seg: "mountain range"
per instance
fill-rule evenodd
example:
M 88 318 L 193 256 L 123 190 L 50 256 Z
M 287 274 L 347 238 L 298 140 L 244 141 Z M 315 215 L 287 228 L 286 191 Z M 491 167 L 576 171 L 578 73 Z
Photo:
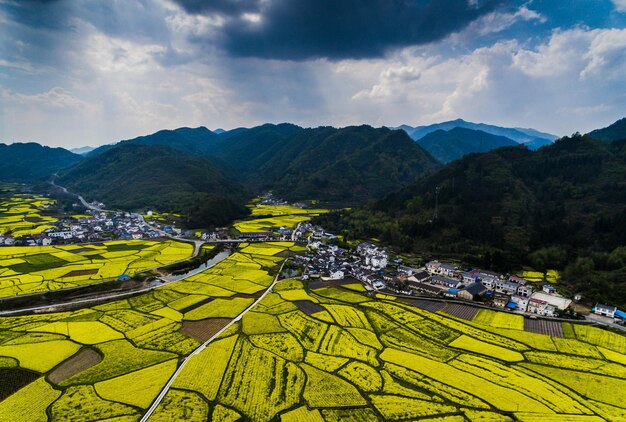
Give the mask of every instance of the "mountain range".
M 443 164 L 454 160 L 471 153 L 484 152 L 498 148 L 508 146 L 515 146 L 519 144 L 507 137 L 492 134 L 479 130 L 468 129 L 460 127 L 456 127 L 449 130 L 438 129 L 415 141 Z
M 0 144 L 0 180 L 14 182 L 30 182 L 46 178 L 60 170 L 71 166 L 82 160 L 81 156 L 62 148 L 53 148 L 32 142 L 28 143 L 14 143 L 10 145 Z
M 84 156 L 59 148 L 50 148 L 35 144 L 0 145 L 0 179 L 16 181 L 42 180 L 57 172 L 61 175 L 60 182 L 88 197 L 97 198 L 110 205 L 127 208 L 160 207 L 164 210 L 186 212 L 193 209 L 194 194 L 214 198 L 206 203 L 217 204 L 216 197 L 229 204 L 223 218 L 210 218 L 210 224 L 218 224 L 240 211 L 247 198 L 261 191 L 271 189 L 279 196 L 292 200 L 320 200 L 328 206 L 359 206 L 394 192 L 439 169 L 443 165 L 467 155 L 544 139 L 550 145 L 555 136 L 529 129 L 506 128 L 457 120 L 434 125 L 396 130 L 366 126 L 304 128 L 291 124 L 267 124 L 251 128 L 212 131 L 204 127 L 166 130 L 89 150 L 82 147 L 79 151 Z M 592 134 L 605 139 L 619 138 L 624 120 Z M 200 215 L 211 215 L 208 211 L 195 211 Z M 201 218 L 191 218 L 198 223 Z
M 411 138 L 417 141 L 430 133 L 440 130 L 448 131 L 457 128 L 461 128 L 481 131 L 493 135 L 505 137 L 521 144 L 525 144 L 531 149 L 537 149 L 542 146 L 551 144 L 554 140 L 558 139 L 558 136 L 533 129 L 515 128 L 509 128 L 481 123 L 468 122 L 462 119 L 453 120 L 430 125 L 413 127 L 408 125 L 403 125 L 398 128 L 407 132 Z

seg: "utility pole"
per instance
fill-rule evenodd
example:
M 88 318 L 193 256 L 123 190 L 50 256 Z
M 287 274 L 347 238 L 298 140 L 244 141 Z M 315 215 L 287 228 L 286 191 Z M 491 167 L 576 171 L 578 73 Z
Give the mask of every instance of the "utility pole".
M 433 222 L 437 220 L 438 216 L 438 199 L 441 187 L 439 186 L 438 185 L 435 189 L 436 199 L 435 204 L 435 208 L 433 218 Z

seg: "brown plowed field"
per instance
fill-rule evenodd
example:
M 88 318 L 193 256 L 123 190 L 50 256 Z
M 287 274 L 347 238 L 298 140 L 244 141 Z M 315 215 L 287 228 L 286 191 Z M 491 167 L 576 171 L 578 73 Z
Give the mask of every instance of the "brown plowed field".
M 228 318 L 209 318 L 204 320 L 194 321 L 184 321 L 180 330 L 184 334 L 195 339 L 200 342 L 204 342 L 208 340 L 232 320 Z
M 102 361 L 102 356 L 92 349 L 83 349 L 82 351 L 67 360 L 51 372 L 48 378 L 53 383 L 57 384 L 97 364 Z

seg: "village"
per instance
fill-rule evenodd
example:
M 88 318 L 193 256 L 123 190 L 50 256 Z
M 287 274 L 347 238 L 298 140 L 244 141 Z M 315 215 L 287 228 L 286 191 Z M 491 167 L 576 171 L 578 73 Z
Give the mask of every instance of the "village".
M 571 299 L 558 294 L 553 285 L 547 283 L 541 284 L 533 283 L 515 274 L 507 275 L 474 268 L 461 268 L 452 264 L 435 260 L 426 263 L 423 267 L 415 268 L 404 265 L 401 259 L 390 261 L 390 253 L 384 248 L 368 242 L 360 243 L 355 250 L 344 249 L 335 244 L 336 236 L 326 232 L 323 228 L 307 222 L 299 225 L 294 233 L 295 238 L 300 239 L 307 234 L 307 246 L 311 254 L 296 258 L 304 267 L 303 279 L 320 279 L 324 281 L 342 280 L 351 277 L 362 282 L 366 289 L 372 291 L 381 291 L 398 295 L 435 297 L 471 302 L 525 315 L 531 318 L 542 317 L 557 318 L 562 316 L 574 302 L 581 300 L 580 294 Z M 597 303 L 591 310 L 597 316 L 604 317 L 616 324 L 623 325 L 626 318 L 626 313 L 613 306 Z
M 145 239 L 157 238 L 166 235 L 179 235 L 183 232 L 177 228 L 170 226 L 161 227 L 147 222 L 142 215 L 136 213 L 87 210 L 85 215 L 70 217 L 66 217 L 48 225 L 52 226 L 39 234 L 23 236 L 16 238 L 10 235 L 0 235 L 0 245 L 11 246 L 46 246 L 56 244 L 63 244 L 95 242 L 118 239 L 122 240 Z

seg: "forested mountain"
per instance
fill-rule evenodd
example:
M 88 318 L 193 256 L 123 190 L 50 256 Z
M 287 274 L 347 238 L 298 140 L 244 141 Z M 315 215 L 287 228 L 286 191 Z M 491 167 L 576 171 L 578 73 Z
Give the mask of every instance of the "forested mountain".
M 152 134 L 118 142 L 119 143 L 104 145 L 88 153 L 89 156 L 97 155 L 118 145 L 130 144 L 145 145 L 159 145 L 168 146 L 172 148 L 191 155 L 206 155 L 211 148 L 211 143 L 218 139 L 218 135 L 214 133 L 205 127 L 191 128 L 184 127 L 173 130 L 162 130 Z
M 609 126 L 604 128 L 595 130 L 589 133 L 588 135 L 593 138 L 608 142 L 612 142 L 626 139 L 626 118 L 622 118 Z
M 413 127 L 405 125 L 399 127 L 406 131 L 412 139 L 418 140 L 429 134 L 438 130 L 443 130 L 448 131 L 455 128 L 462 128 L 482 131 L 493 135 L 506 137 L 520 143 L 526 144 L 531 149 L 537 149 L 542 146 L 550 144 L 559 137 L 551 134 L 538 131 L 534 129 L 514 128 L 509 128 L 481 123 L 468 122 L 462 119 L 450 121 L 430 125 Z
M 387 193 L 398 189 L 415 180 L 423 174 L 437 168 L 440 164 L 403 132 L 364 126 L 339 129 L 328 127 L 306 129 L 290 124 L 267 124 L 249 129 L 236 129 L 216 134 L 205 128 L 190 129 L 186 128 L 162 132 L 121 142 L 115 146 L 108 146 L 104 151 L 110 150 L 126 145 L 167 145 L 185 154 L 208 157 L 214 164 L 222 168 L 225 174 L 237 180 L 252 192 L 270 189 L 280 196 L 292 200 L 317 199 L 333 205 L 353 205 L 376 199 Z M 90 152 L 89 157 L 95 157 L 103 149 Z
M 476 152 L 485 152 L 494 149 L 506 146 L 516 146 L 518 143 L 506 137 L 494 135 L 481 131 L 456 127 L 447 131 L 441 129 L 430 133 L 418 140 L 416 142 L 442 163 L 447 163 L 468 154 Z
M 204 157 L 190 156 L 168 147 L 157 145 L 140 145 L 125 142 L 95 156 L 88 157 L 76 166 L 61 172 L 58 184 L 92 199 L 96 199 L 113 208 L 129 209 L 150 208 L 157 210 L 179 212 L 189 216 L 188 225 L 193 226 L 224 225 L 246 213 L 244 205 L 246 198 L 243 187 L 226 176 L 221 169 Z
M 418 177 L 439 167 L 439 163 L 401 131 L 394 131 L 384 128 L 376 129 L 369 126 L 349 127 L 338 129 L 331 127 L 322 127 L 311 129 L 303 129 L 296 126 L 284 125 L 266 125 L 246 131 L 216 145 L 212 154 L 230 165 L 243 183 L 254 190 L 271 189 L 279 196 L 293 200 L 316 199 L 335 204 L 348 205 L 358 204 L 374 199 L 414 181 Z
M 322 217 L 320 222 L 331 229 L 359 238 L 378 237 L 405 250 L 438 256 L 456 256 L 472 264 L 500 270 L 515 270 L 525 263 L 539 269 L 555 268 L 564 270 L 573 291 L 582 291 L 591 297 L 621 305 L 626 304 L 626 168 L 626 142 L 607 143 L 580 136 L 565 138 L 535 152 L 522 147 L 503 148 L 481 154 L 473 154 L 453 162 L 435 173 L 369 207 Z M 439 187 L 437 219 L 434 219 L 437 187 Z
M 62 148 L 53 148 L 34 143 L 15 143 L 10 145 L 0 144 L 0 180 L 5 181 L 28 182 L 39 180 L 46 179 L 59 170 L 72 165 L 80 161 L 82 157 L 67 150 Z

